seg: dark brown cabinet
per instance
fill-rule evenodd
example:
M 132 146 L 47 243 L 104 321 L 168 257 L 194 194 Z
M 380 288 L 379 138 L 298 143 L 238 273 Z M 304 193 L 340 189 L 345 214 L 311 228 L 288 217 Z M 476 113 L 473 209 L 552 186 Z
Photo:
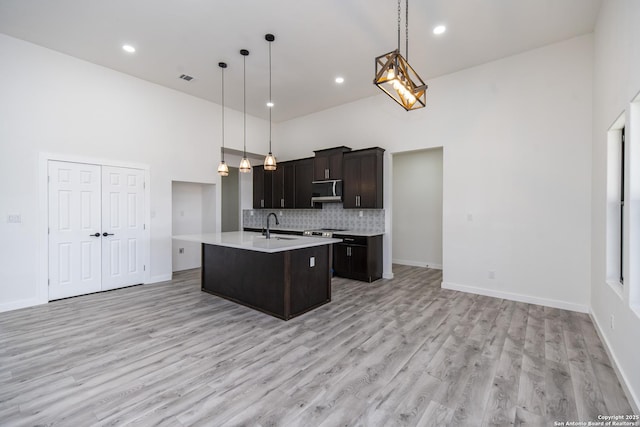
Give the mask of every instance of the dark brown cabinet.
M 253 209 L 266 208 L 273 208 L 273 172 L 269 171 L 265 171 L 263 166 L 253 166 Z
M 277 164 L 276 170 L 272 172 L 273 176 L 272 187 L 273 185 L 272 206 L 274 208 L 295 208 L 295 161 L 291 161 L 289 162 L 281 162 Z
M 295 160 L 294 174 L 295 178 L 294 179 L 294 207 L 298 209 L 303 208 L 313 208 L 314 206 L 311 202 L 312 192 L 313 170 L 314 167 L 313 158 Z
M 384 149 L 376 147 L 368 149 L 352 151 L 344 154 L 343 163 L 343 208 L 366 208 L 379 209 L 383 208 L 383 157 Z
M 313 180 L 343 179 L 343 154 L 352 150 L 348 147 L 342 146 L 328 149 L 314 151 L 315 154 L 313 166 Z
M 357 236 L 335 235 L 333 237 L 342 238 L 343 242 L 334 245 L 334 250 L 333 265 L 334 271 L 337 276 L 370 282 L 374 281 L 382 277 L 382 235 L 372 236 Z

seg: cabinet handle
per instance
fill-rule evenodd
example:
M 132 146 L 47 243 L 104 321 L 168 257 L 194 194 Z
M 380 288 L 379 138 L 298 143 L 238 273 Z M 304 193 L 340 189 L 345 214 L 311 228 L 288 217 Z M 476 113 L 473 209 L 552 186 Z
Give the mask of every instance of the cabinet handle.
M 100 237 L 100 233 L 95 232 L 97 233 L 93 234 L 88 235 L 91 237 Z
M 328 172 L 330 172 L 328 168 L 326 169 L 325 170 L 325 179 L 329 179 L 330 173 Z
M 283 198 L 281 200 L 281 207 L 284 208 L 285 204 L 285 202 Z
M 261 206 L 263 209 L 264 205 L 264 199 L 261 199 L 260 207 Z
M 103 235 L 105 237 L 114 235 L 115 234 L 111 233 L 104 232 Z

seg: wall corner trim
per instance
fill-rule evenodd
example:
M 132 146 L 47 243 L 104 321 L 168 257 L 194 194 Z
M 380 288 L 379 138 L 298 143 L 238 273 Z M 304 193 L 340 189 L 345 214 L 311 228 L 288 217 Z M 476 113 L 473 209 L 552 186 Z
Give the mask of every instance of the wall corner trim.
M 474 286 L 464 285 L 443 281 L 441 287 L 444 289 L 454 290 L 469 293 L 509 300 L 526 303 L 539 305 L 583 313 L 589 313 L 590 311 L 589 307 L 585 305 L 562 301 L 531 296 L 483 288 Z

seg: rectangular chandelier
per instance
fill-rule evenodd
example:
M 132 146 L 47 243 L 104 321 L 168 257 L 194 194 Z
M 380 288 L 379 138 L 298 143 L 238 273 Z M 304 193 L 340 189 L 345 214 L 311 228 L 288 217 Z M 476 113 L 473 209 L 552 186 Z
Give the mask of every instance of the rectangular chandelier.
M 374 84 L 377 86 L 407 111 L 413 110 L 425 107 L 426 103 L 426 91 L 428 87 L 425 83 L 400 53 L 399 48 L 393 51 L 375 58 L 375 72 Z

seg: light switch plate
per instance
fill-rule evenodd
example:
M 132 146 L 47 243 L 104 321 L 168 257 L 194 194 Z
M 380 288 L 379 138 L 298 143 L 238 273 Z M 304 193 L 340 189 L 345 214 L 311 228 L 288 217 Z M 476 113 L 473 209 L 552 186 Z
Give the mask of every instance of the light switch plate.
M 12 213 L 7 215 L 7 223 L 21 223 L 21 215 L 18 213 Z
M 309 265 L 310 267 L 314 267 L 315 265 L 315 257 L 310 257 L 309 261 Z

